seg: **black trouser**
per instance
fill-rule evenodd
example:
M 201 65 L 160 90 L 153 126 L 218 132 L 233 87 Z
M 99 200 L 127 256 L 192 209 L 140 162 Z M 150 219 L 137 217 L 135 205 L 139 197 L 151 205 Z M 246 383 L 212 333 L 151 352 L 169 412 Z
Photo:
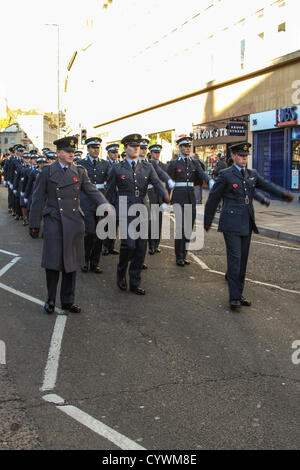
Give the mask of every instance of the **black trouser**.
M 141 280 L 141 272 L 143 267 L 146 251 L 147 244 L 147 240 L 139 238 L 138 239 L 129 243 L 128 244 L 128 240 L 121 240 L 119 262 L 117 269 L 117 273 L 118 279 L 126 277 L 126 274 L 129 261 L 130 263 L 129 269 L 130 285 L 132 287 L 139 287 Z
M 116 239 L 113 239 L 107 238 L 103 240 L 103 247 L 107 249 L 109 252 L 113 250 L 115 245 Z M 117 234 L 119 223 L 118 219 L 116 219 L 116 234 Z
M 153 220 L 153 224 L 155 222 L 156 224 L 156 221 L 152 219 L 150 219 L 149 222 L 149 227 L 148 231 L 149 235 L 149 241 L 148 239 L 149 245 L 149 249 L 153 249 L 156 250 L 159 246 L 161 238 L 162 227 L 163 213 L 160 211 L 159 210 L 158 217 L 158 225 L 159 231 L 158 238 L 153 238 L 153 226 L 152 228 L 151 225 L 151 221 Z M 152 229 L 152 231 L 151 232 L 151 227 Z
M 181 207 L 182 211 L 181 216 L 175 211 L 176 228 L 175 249 L 176 261 L 182 261 L 186 259 L 187 253 L 186 244 L 189 243 L 194 225 L 196 217 L 196 205 L 191 205 L 192 210 L 191 217 L 191 226 L 187 227 L 185 226 L 184 213 L 184 206 Z
M 22 215 L 22 213 L 20 205 L 20 197 L 18 191 L 15 195 L 13 192 L 13 211 L 17 216 L 21 217 Z
M 13 194 L 12 190 L 8 187 L 8 209 L 13 209 Z
M 251 239 L 251 233 L 245 236 L 241 236 L 233 232 L 225 232 L 223 233 L 226 245 L 227 259 L 227 279 L 228 283 L 230 300 L 239 300 L 243 293 L 248 257 Z
M 63 271 L 62 276 L 61 284 L 60 295 L 61 304 L 73 304 L 75 299 L 76 272 L 67 273 Z M 57 290 L 57 287 L 59 279 L 60 271 L 46 269 L 46 275 L 48 295 L 48 300 L 51 300 L 55 302 Z
M 87 265 L 89 261 L 90 263 L 90 267 L 93 268 L 97 266 L 98 266 L 100 259 L 102 248 L 102 243 L 103 241 L 97 237 L 96 233 L 91 233 L 93 234 L 86 234 L 84 238 L 85 257 L 85 261 Z

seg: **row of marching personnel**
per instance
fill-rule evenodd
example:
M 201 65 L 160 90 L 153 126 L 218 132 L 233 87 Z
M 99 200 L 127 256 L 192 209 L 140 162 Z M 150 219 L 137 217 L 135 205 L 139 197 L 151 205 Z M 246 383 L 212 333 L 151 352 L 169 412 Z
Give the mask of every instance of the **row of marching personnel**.
M 75 304 L 75 292 L 76 272 L 80 267 L 83 273 L 91 272 L 99 274 L 103 271 L 99 264 L 101 255 L 118 254 L 117 285 L 121 291 L 130 291 L 139 295 L 145 295 L 145 290 L 140 286 L 142 269 L 148 269 L 144 262 L 148 245 L 150 256 L 161 252 L 159 247 L 162 223 L 162 214 L 159 210 L 158 233 L 152 234 L 151 205 L 172 205 L 181 208 L 181 219 L 176 219 L 176 235 L 174 242 L 176 265 L 183 268 L 189 264 L 187 250 L 196 218 L 195 186 L 207 183 L 211 188 L 205 208 L 204 229 L 209 230 L 219 203 L 223 200 L 218 231 L 223 232 L 226 246 L 228 267 L 226 277 L 228 283 L 230 308 L 237 309 L 242 305 L 250 306 L 251 302 L 243 298 L 243 292 L 251 234 L 258 231 L 254 219 L 253 198 L 268 206 L 270 201 L 255 188 L 261 189 L 290 202 L 294 197 L 283 189 L 265 180 L 254 170 L 247 169 L 247 160 L 251 143 L 236 144 L 231 148 L 232 166 L 221 171 L 215 182 L 210 180 L 199 161 L 191 157 L 192 138 L 188 136 L 180 137 L 177 141 L 179 156 L 167 165 L 160 162 L 161 144 L 149 145 L 149 140 L 138 134 L 131 134 L 124 137 L 121 142 L 124 146 L 123 159 L 119 160 L 119 144 L 113 143 L 106 147 L 108 155 L 106 160 L 99 159 L 101 138 L 91 137 L 86 140 L 87 154 L 84 159 L 76 150 L 77 136 L 64 137 L 54 142 L 57 148 L 56 155 L 43 148 L 44 156 L 40 157 L 33 152 L 25 153 L 21 146 L 13 149 L 15 153 L 7 161 L 4 168 L 4 179 L 8 189 L 8 209 L 18 219 L 22 218 L 24 225 L 28 224 L 29 212 L 29 231 L 32 238 L 38 238 L 43 217 L 43 244 L 42 265 L 45 269 L 48 295 L 44 308 L 48 314 L 55 310 L 57 288 L 60 271 L 62 275 L 60 295 L 61 305 L 65 311 L 80 312 L 80 307 Z M 98 238 L 96 231 L 99 218 L 96 210 L 104 203 L 109 217 L 115 217 L 118 226 L 120 210 L 119 204 L 122 196 L 126 196 L 127 232 L 120 237 L 120 251 L 114 248 L 115 238 Z M 129 211 L 135 203 L 148 207 L 147 223 L 149 227 L 148 236 L 133 237 L 127 228 L 135 218 Z M 187 228 L 184 215 L 187 208 L 191 221 Z

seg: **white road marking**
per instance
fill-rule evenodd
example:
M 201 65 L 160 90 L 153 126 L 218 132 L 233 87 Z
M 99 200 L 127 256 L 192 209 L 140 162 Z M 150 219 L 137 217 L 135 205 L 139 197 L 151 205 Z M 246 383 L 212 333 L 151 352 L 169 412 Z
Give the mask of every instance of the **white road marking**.
M 0 249 L 0 252 L 11 256 L 17 256 L 17 257 L 20 255 L 13 253 Z
M 0 365 L 5 365 L 6 363 L 6 349 L 5 342 L 1 340 L 0 341 Z
M 257 241 L 253 240 L 252 243 L 261 244 L 269 246 L 278 247 L 280 248 L 293 250 L 300 251 L 300 248 L 293 247 L 280 245 L 276 244 L 275 244 L 264 242 Z
M 200 266 L 202 269 L 210 273 L 216 274 L 220 275 L 225 276 L 225 273 L 210 269 L 198 256 L 191 252 L 188 252 L 189 256 L 193 258 Z M 275 285 L 267 283 L 260 281 L 253 280 L 246 277 L 246 281 L 257 284 L 277 289 L 286 292 L 296 294 L 300 294 L 300 291 L 292 290 L 288 289 Z M 174 249 L 173 247 L 165 245 L 159 245 L 163 248 Z
M 44 306 L 44 304 L 45 302 L 31 296 L 27 294 L 17 290 L 13 288 L 2 283 L 0 283 L 0 288 L 1 288 L 9 292 L 39 305 Z M 56 307 L 55 310 L 58 314 L 62 314 L 65 312 L 64 311 Z
M 56 380 L 59 362 L 60 353 L 63 334 L 67 318 L 67 315 L 61 315 L 64 311 L 58 308 L 55 308 L 55 311 L 60 315 L 56 317 L 56 321 L 53 332 L 46 366 L 44 374 L 44 380 L 43 385 L 41 388 L 42 391 L 50 390 L 55 387 Z M 44 307 L 44 302 L 39 299 L 33 297 L 29 295 L 12 288 L 0 282 L 0 288 L 36 304 Z
M 105 424 L 93 418 L 93 417 L 82 411 L 76 407 L 69 405 L 64 405 L 64 400 L 60 397 L 56 395 L 51 394 L 43 397 L 44 400 L 54 404 L 58 404 L 57 409 L 58 409 L 74 419 L 94 432 L 108 440 L 114 444 L 118 447 L 123 450 L 147 450 L 135 442 L 129 439 L 116 431 Z
M 0 270 L 0 277 L 4 275 L 11 267 L 21 259 L 21 257 L 16 257 L 5 266 Z
M 44 373 L 44 381 L 42 386 L 39 390 L 44 391 L 52 390 L 55 386 L 57 377 L 61 348 L 64 331 L 67 319 L 67 316 L 58 315 L 57 317 L 52 336 L 51 341 L 47 362 Z

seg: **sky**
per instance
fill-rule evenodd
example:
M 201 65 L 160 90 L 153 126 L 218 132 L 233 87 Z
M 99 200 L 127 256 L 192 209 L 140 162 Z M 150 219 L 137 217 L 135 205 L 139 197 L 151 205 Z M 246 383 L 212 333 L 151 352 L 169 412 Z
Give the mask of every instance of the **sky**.
M 0 100 L 6 97 L 10 108 L 20 108 L 24 109 L 39 108 L 45 111 L 57 111 L 57 27 L 44 25 L 47 23 L 60 25 L 60 67 L 63 71 L 77 44 L 79 27 L 82 23 L 82 9 L 92 0 L 79 1 L 73 0 L 15 0 L 11 2 L 7 1 L 1 8 L 1 66 L 0 89 Z M 63 72 L 60 77 L 63 83 Z
M 1 15 L 1 36 L 0 117 L 3 117 L 5 98 L 9 107 L 13 109 L 20 108 L 24 110 L 35 108 L 45 112 L 57 112 L 58 104 L 57 53 L 58 49 L 57 35 L 58 27 L 45 24 L 59 24 L 60 44 L 60 110 L 66 108 L 74 125 L 82 124 L 84 128 L 200 89 L 211 79 L 229 78 L 241 72 L 234 70 L 232 56 L 239 59 L 241 39 L 243 35 L 243 24 L 238 22 L 244 17 L 251 18 L 246 27 L 256 38 L 259 48 L 252 42 L 252 54 L 249 41 L 245 49 L 249 65 L 257 67 L 285 52 L 282 47 L 289 47 L 288 53 L 299 48 L 298 27 L 288 29 L 288 42 L 282 40 L 283 36 L 277 33 L 277 25 L 284 20 L 282 8 L 271 7 L 272 0 L 176 0 L 113 0 L 105 11 L 102 7 L 105 0 L 15 0 L 11 2 L 2 0 Z M 268 43 L 258 38 L 260 22 L 253 13 L 266 5 L 269 13 L 272 9 Z M 79 53 L 71 70 L 67 72 L 67 66 L 75 49 Z M 285 0 L 291 10 L 300 0 Z M 65 80 L 68 75 L 68 93 L 64 92 Z M 236 59 L 236 66 L 240 67 L 240 61 Z M 295 37 L 290 36 L 293 30 Z

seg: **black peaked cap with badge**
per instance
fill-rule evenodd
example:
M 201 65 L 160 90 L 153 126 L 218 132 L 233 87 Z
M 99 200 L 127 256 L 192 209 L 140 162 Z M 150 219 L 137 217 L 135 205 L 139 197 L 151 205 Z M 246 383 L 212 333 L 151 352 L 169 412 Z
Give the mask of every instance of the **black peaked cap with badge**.
M 119 144 L 117 143 L 113 143 L 106 146 L 106 151 L 113 152 L 117 152 L 119 148 Z
M 91 137 L 85 140 L 85 145 L 90 146 L 94 146 L 99 147 L 102 141 L 103 140 L 99 137 Z
M 125 147 L 125 145 L 136 146 L 140 146 L 140 143 L 142 139 L 142 136 L 139 134 L 131 134 L 124 137 L 121 142 Z
M 175 142 L 179 145 L 188 145 L 192 144 L 193 140 L 191 137 L 187 136 L 182 136 L 184 137 L 181 137 Z
M 229 147 L 232 153 L 237 154 L 242 156 L 246 156 L 249 155 L 250 152 L 249 151 L 252 145 L 248 142 L 244 142 L 242 143 L 238 143 L 233 145 Z
M 57 146 L 57 150 L 63 150 L 71 152 L 76 150 L 76 146 L 78 142 L 78 138 L 75 136 L 68 136 L 56 140 L 52 143 Z
M 162 149 L 162 145 L 158 144 L 154 144 L 150 146 L 149 149 L 150 152 L 160 152 Z
M 142 138 L 140 143 L 140 147 L 143 148 L 147 148 L 149 144 L 149 142 L 150 142 L 148 138 Z

